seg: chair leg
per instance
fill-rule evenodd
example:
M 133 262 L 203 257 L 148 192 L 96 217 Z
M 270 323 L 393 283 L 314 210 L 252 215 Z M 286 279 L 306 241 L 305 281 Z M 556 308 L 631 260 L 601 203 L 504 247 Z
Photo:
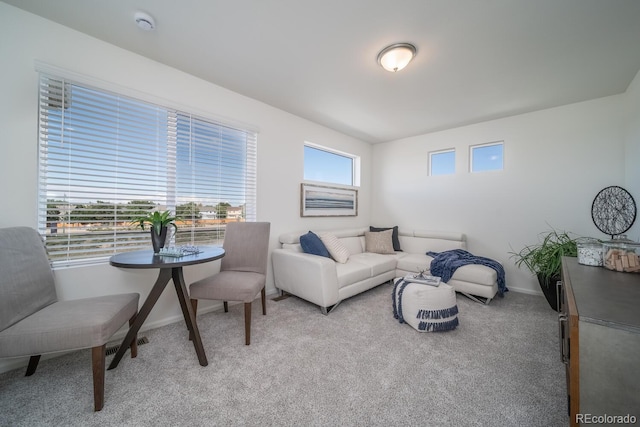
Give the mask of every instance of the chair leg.
M 227 301 L 223 301 L 224 311 L 224 312 L 228 312 L 228 303 Z
M 245 322 L 245 343 L 246 345 L 250 345 L 250 338 L 251 316 L 251 309 L 252 305 L 251 302 L 244 304 Z
M 94 399 L 94 410 L 99 411 L 103 408 L 104 402 L 104 392 L 105 370 L 105 357 L 106 343 L 105 345 L 94 347 L 92 349 L 92 363 L 93 377 Z
M 41 355 L 35 355 L 30 357 L 27 369 L 25 376 L 30 376 L 34 374 L 37 368 Z
M 261 292 L 262 307 L 263 315 L 266 315 L 266 291 L 264 287 L 263 287 L 261 291 Z
M 135 335 L 130 345 L 131 357 L 132 358 L 136 358 L 137 356 L 138 345 L 137 344 L 137 335 Z M 129 327 L 131 327 L 132 326 L 135 319 L 136 315 L 135 315 L 130 318 L 129 323 Z
M 197 310 L 198 300 L 196 299 L 190 299 L 190 300 L 194 314 L 195 315 L 197 314 Z M 189 341 L 191 341 L 193 340 L 193 336 L 192 331 L 189 331 Z

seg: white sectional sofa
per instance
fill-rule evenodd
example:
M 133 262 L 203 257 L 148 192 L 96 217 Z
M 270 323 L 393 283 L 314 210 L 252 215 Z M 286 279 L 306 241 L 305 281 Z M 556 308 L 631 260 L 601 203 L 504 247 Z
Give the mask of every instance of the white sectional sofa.
M 326 257 L 304 253 L 300 244 L 300 237 L 307 231 L 288 233 L 280 236 L 281 248 L 273 250 L 272 259 L 275 285 L 279 290 L 299 297 L 319 306 L 325 315 L 345 299 L 401 276 L 429 268 L 433 258 L 425 254 L 429 251 L 441 252 L 453 249 L 466 249 L 466 237 L 463 233 L 428 231 L 398 231 L 398 237 L 402 251 L 391 254 L 365 252 L 365 234 L 369 228 L 326 230 L 335 236 L 349 250 L 348 262 L 340 263 Z M 448 282 L 457 291 L 463 293 L 476 301 L 480 301 L 477 297 L 485 298 L 485 305 L 498 293 L 497 272 L 493 269 L 483 265 L 466 265 L 457 269 Z

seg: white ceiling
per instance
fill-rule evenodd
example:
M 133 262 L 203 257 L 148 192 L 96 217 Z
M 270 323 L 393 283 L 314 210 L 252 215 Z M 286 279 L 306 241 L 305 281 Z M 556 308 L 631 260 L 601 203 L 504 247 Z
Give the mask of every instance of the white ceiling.
M 194 0 L 193 0 L 4 0 L 5 2 L 184 71 L 231 90 L 363 140 L 376 143 L 624 92 L 640 68 L 640 0 Z M 383 70 L 375 60 L 380 49 L 396 42 L 411 42 L 419 49 L 416 58 L 406 69 L 394 74 Z M 155 17 L 156 31 L 146 33 L 135 26 L 133 15 L 140 9 Z

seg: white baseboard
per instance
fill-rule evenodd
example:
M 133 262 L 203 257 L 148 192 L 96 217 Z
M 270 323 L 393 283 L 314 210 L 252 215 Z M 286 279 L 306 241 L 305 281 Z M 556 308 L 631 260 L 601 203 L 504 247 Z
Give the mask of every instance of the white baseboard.
M 508 288 L 510 293 L 511 292 L 524 293 L 524 294 L 535 295 L 544 296 L 544 295 L 541 291 L 537 291 L 525 288 L 521 288 L 509 286 Z

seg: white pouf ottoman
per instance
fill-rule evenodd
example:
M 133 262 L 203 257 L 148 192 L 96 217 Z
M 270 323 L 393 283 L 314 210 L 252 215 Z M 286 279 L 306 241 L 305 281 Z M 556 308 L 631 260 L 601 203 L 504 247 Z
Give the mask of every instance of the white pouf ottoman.
M 453 287 L 445 283 L 440 283 L 438 287 L 417 283 L 409 282 L 400 277 L 394 280 L 393 301 L 393 307 L 394 317 L 401 323 L 407 323 L 419 332 L 430 332 L 447 331 L 455 329 L 459 324 L 457 316 L 458 310 L 455 291 Z

